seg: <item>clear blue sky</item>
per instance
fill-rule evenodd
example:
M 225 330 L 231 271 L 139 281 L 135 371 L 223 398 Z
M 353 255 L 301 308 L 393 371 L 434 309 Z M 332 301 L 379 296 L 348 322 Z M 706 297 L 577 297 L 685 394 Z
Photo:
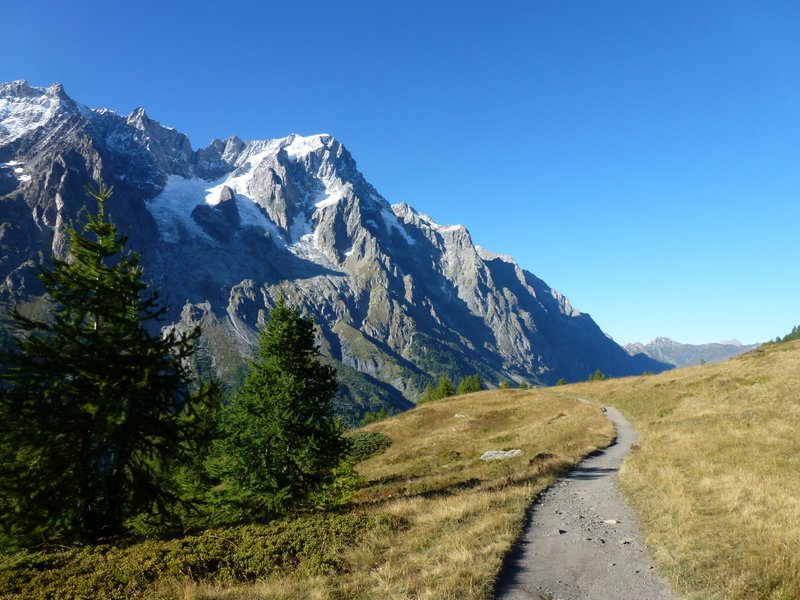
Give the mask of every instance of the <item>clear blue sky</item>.
M 152 117 L 189 135 L 195 148 L 232 134 L 248 139 L 328 132 L 349 147 L 364 174 L 390 202 L 405 201 L 444 224 L 464 223 L 478 245 L 514 256 L 520 264 L 566 295 L 618 342 L 645 341 L 661 335 L 692 344 L 735 338 L 747 343 L 783 335 L 800 322 L 800 3 L 769 1 L 501 1 L 228 1 L 211 3 L 176 1 L 98 2 L 25 0 L 0 6 L 3 35 L 0 80 L 25 79 L 41 87 L 59 80 L 76 101 L 125 113 L 141 104 Z

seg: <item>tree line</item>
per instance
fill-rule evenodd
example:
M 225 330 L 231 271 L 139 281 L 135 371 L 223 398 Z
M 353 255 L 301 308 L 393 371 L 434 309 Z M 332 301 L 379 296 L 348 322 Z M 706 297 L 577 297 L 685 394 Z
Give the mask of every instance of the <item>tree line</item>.
M 139 533 L 163 532 L 213 524 L 269 520 L 305 506 L 336 502 L 334 493 L 352 473 L 341 424 L 333 417 L 332 400 L 337 388 L 334 369 L 319 362 L 313 321 L 279 299 L 260 334 L 258 358 L 251 362 L 242 387 L 224 403 L 217 383 L 196 381 L 188 366 L 200 328 L 182 333 L 173 328 L 159 331 L 166 309 L 145 282 L 139 254 L 127 249 L 127 241 L 106 214 L 112 190 L 101 184 L 88 192 L 97 205 L 96 213 L 83 210 L 79 224 L 68 229 L 68 254 L 39 272 L 49 304 L 48 315 L 39 320 L 12 308 L 8 347 L 3 351 L 0 387 L 0 544 L 5 549 L 57 543 L 88 543 Z

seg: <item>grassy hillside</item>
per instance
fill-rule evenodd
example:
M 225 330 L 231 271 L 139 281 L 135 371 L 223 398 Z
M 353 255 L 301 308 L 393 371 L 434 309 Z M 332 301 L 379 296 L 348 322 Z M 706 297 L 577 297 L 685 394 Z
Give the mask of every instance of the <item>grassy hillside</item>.
M 388 449 L 358 465 L 365 482 L 347 511 L 309 515 L 265 525 L 212 530 L 168 541 L 149 540 L 123 547 L 68 549 L 0 557 L 0 598 L 176 598 L 191 599 L 310 598 L 489 598 L 501 560 L 520 531 L 526 507 L 564 469 L 611 439 L 611 428 L 598 407 L 576 401 L 577 397 L 618 406 L 636 426 L 641 439 L 620 473 L 623 486 L 642 518 L 643 529 L 657 564 L 683 597 L 710 599 L 800 599 L 800 341 L 767 346 L 725 363 L 672 371 L 660 375 L 591 382 L 533 391 L 499 390 L 435 401 L 367 428 L 391 439 Z M 485 450 L 520 448 L 524 454 L 510 460 L 485 463 L 478 458 Z
M 232 599 L 267 598 L 400 598 L 475 599 L 491 597 L 494 579 L 504 556 L 519 533 L 527 506 L 555 477 L 586 454 L 611 442 L 612 429 L 599 408 L 544 391 L 505 390 L 484 392 L 436 401 L 368 427 L 389 437 L 392 443 L 384 452 L 358 465 L 365 484 L 345 513 L 324 513 L 267 525 L 217 529 L 169 541 L 149 540 L 127 546 L 26 553 L 0 558 L 0 598 L 133 598 Z M 503 461 L 481 462 L 483 451 L 521 448 L 523 455 Z
M 767 346 L 724 363 L 667 372 L 657 376 L 612 380 L 567 386 L 561 392 L 619 407 L 633 423 L 640 435 L 639 446 L 625 464 L 621 473 L 622 486 L 642 517 L 645 534 L 661 570 L 687 598 L 748 598 L 800 599 L 800 341 Z

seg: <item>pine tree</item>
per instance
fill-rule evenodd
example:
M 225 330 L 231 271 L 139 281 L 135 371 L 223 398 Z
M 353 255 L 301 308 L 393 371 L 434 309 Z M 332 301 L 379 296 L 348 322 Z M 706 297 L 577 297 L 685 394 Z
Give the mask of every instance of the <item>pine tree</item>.
M 243 385 L 223 412 L 223 436 L 214 466 L 223 483 L 222 502 L 235 509 L 234 517 L 259 520 L 275 517 L 301 505 L 310 496 L 333 479 L 334 471 L 345 456 L 347 447 L 339 423 L 334 417 L 332 401 L 337 389 L 334 368 L 319 361 L 319 351 L 315 344 L 313 319 L 302 317 L 297 309 L 288 307 L 282 298 L 273 309 L 259 339 L 259 358 L 251 364 Z
M 151 334 L 144 324 L 161 319 L 166 309 L 159 304 L 156 293 L 148 294 L 138 254 L 125 249 L 126 239 L 104 213 L 112 190 L 102 185 L 88 193 L 98 204 L 97 215 L 89 214 L 80 229 L 68 229 L 68 259 L 54 258 L 52 266 L 39 274 L 53 309 L 48 320 L 32 320 L 13 310 L 13 348 L 5 355 L 0 402 L 0 486 L 4 492 L 0 505 L 0 524 L 17 544 L 38 540 L 92 540 L 124 532 L 129 517 L 166 511 L 175 498 L 168 472 L 191 450 L 192 434 L 204 424 L 193 414 L 212 400 L 213 390 L 204 387 L 200 393 L 190 394 L 185 360 L 192 354 L 192 341 L 200 332 Z
M 417 402 L 418 405 L 426 403 L 431 401 L 437 399 L 435 395 L 436 391 L 432 384 L 427 384 L 422 396 Z
M 427 385 L 423 395 L 418 401 L 417 405 L 451 396 L 455 393 L 454 386 L 451 379 L 446 375 L 441 375 L 435 388 L 431 383 Z
M 439 399 L 451 396 L 454 394 L 454 387 L 452 382 L 450 378 L 446 375 L 442 375 L 439 380 L 434 394 L 436 399 Z
M 588 380 L 589 381 L 601 381 L 607 379 L 607 377 L 599 368 L 589 375 Z
M 466 377 L 460 382 L 457 391 L 457 395 L 466 394 L 479 391 L 483 389 L 483 383 L 479 374 L 474 374 Z

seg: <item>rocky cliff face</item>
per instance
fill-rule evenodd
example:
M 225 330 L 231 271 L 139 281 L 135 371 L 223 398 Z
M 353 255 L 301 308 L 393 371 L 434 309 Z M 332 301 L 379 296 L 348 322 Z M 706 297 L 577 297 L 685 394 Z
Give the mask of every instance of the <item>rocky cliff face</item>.
M 391 205 L 363 177 L 345 146 L 328 135 L 245 142 L 233 136 L 195 152 L 185 135 L 161 125 L 138 108 L 125 118 L 103 109 L 91 110 L 72 101 L 58 84 L 43 90 L 17 82 L 0 85 L 0 295 L 15 303 L 40 293 L 34 267 L 53 253 L 64 253 L 64 228 L 87 202 L 83 186 L 98 178 L 115 187 L 110 214 L 143 257 L 146 271 L 172 309 L 170 319 L 180 327 L 201 323 L 200 367 L 233 381 L 245 357 L 250 354 L 267 313 L 281 295 L 316 318 L 322 351 L 340 366 L 347 384 L 341 409 L 356 414 L 387 402 L 403 408 L 431 379 L 445 372 L 455 378 L 478 371 L 490 384 L 505 379 L 541 384 L 584 379 L 597 368 L 611 376 L 663 370 L 665 366 L 643 356 L 631 357 L 564 297 L 510 259 L 475 246 L 465 226 L 442 226 L 405 204 Z

